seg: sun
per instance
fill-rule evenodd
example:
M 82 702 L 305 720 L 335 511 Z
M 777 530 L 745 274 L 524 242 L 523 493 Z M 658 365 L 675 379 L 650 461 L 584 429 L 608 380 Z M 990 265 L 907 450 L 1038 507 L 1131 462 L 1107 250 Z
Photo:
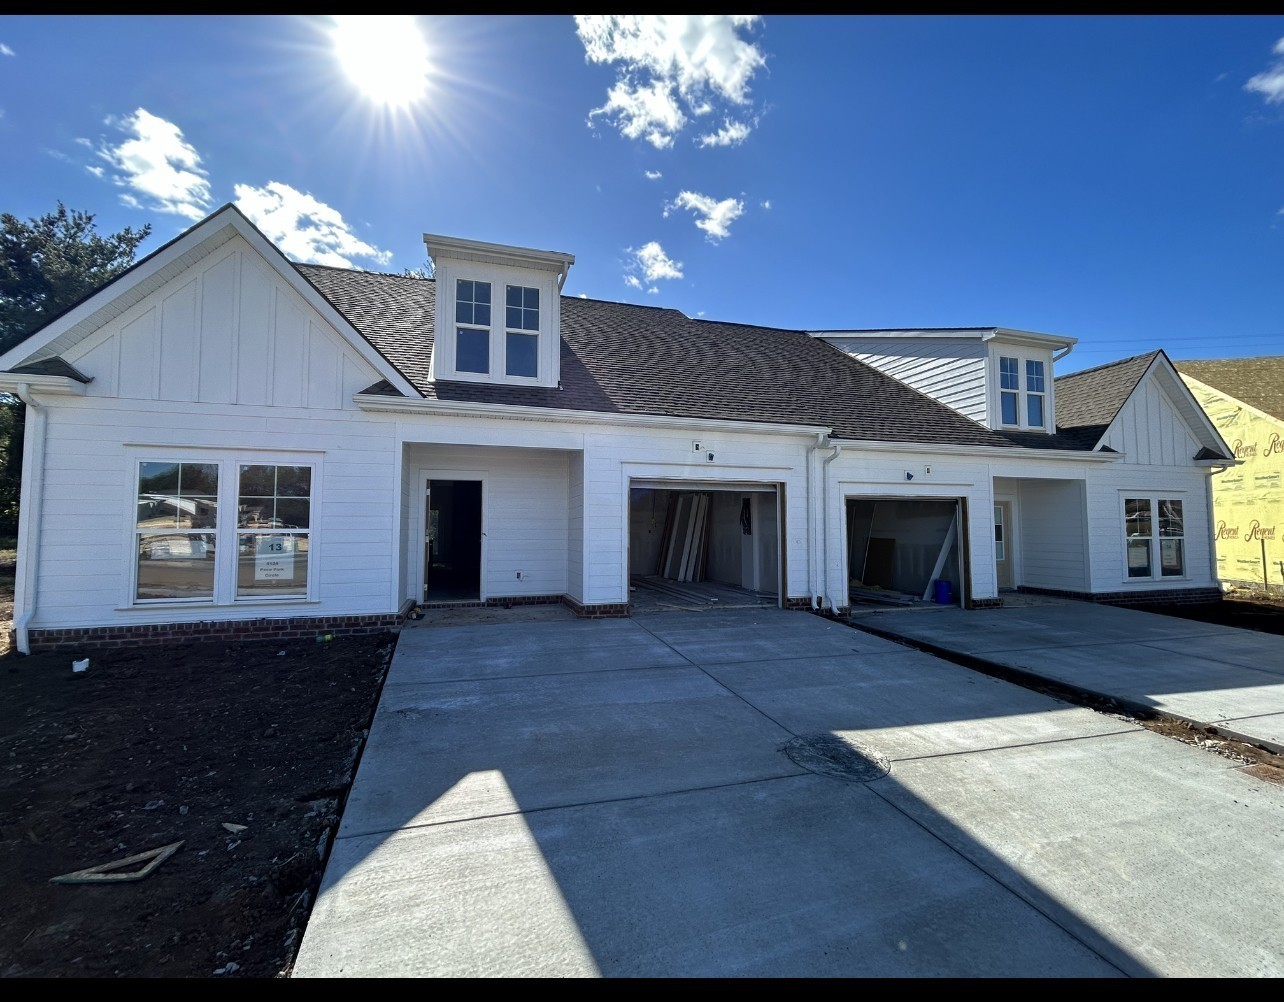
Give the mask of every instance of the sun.
M 415 17 L 407 15 L 334 16 L 334 25 L 331 32 L 335 53 L 345 73 L 362 94 L 373 103 L 388 108 L 406 107 L 423 98 L 428 90 L 430 66 L 429 50 Z

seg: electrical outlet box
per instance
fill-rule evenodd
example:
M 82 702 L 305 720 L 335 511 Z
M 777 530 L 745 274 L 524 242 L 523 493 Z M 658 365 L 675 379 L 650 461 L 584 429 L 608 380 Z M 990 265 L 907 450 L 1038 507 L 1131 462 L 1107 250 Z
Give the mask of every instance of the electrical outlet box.
M 698 453 L 703 452 L 702 445 L 699 441 L 692 442 L 693 448 L 693 452 Z
M 524 572 L 520 570 L 516 570 L 516 579 L 520 581 L 524 579 Z
M 930 475 L 932 472 L 932 467 L 929 465 L 925 465 L 924 470 L 924 475 Z
M 708 451 L 706 454 L 706 461 L 710 463 L 715 462 L 715 453 L 712 451 Z

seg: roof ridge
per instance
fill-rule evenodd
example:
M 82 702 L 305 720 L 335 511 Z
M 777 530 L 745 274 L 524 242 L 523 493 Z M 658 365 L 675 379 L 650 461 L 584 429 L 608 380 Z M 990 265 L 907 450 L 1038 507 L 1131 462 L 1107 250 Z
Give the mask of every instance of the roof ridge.
M 1162 349 L 1155 349 L 1150 352 L 1143 353 L 1114 361 L 1105 363 L 1086 369 L 1080 370 L 1057 377 L 1057 381 L 1068 380 L 1084 375 L 1095 373 L 1103 370 L 1121 366 L 1148 357 L 1152 362 L 1155 357 L 1163 353 Z

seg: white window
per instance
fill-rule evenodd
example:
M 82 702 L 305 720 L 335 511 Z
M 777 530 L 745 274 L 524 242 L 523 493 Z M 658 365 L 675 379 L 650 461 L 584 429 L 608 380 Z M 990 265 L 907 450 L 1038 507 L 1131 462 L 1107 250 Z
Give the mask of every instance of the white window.
M 1150 497 L 1124 497 L 1124 516 L 1127 576 L 1131 579 L 1159 579 L 1185 576 L 1184 549 L 1184 521 L 1183 502 L 1179 499 Z
M 506 302 L 505 371 L 508 376 L 528 377 L 535 378 L 538 373 L 539 289 L 508 285 L 506 291 Z
M 1046 402 L 1047 390 L 1045 361 L 1040 359 L 1025 359 L 1014 356 L 1000 356 L 998 360 L 999 366 L 999 416 L 1001 424 L 1006 427 L 1044 430 L 1047 425 L 1047 409 Z
M 456 324 L 456 351 L 455 366 L 458 371 L 475 373 L 488 374 L 490 370 L 491 284 L 487 282 L 459 279 L 456 284 L 455 318 Z
M 308 599 L 313 576 L 310 564 L 315 473 L 314 465 L 151 458 L 136 463 L 136 478 L 131 605 L 183 602 L 210 604 Z

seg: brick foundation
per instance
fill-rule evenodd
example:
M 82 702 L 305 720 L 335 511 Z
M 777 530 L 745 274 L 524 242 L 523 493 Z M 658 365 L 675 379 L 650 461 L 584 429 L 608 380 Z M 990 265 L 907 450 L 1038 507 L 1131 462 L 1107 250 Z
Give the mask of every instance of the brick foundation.
M 586 605 L 568 596 L 562 596 L 561 601 L 579 617 L 595 619 L 602 618 L 627 618 L 631 612 L 628 603 L 614 603 Z
M 1095 593 L 1088 593 L 1021 586 L 1020 592 L 1068 598 L 1083 601 L 1126 607 L 1140 607 L 1177 604 L 1182 605 L 1203 604 L 1222 601 L 1222 591 L 1216 587 L 1192 588 L 1178 588 L 1162 590 Z
M 1003 607 L 1003 600 L 1000 596 L 990 598 L 977 598 L 971 599 L 968 603 L 967 608 L 974 610 L 982 609 L 999 608 Z
M 787 597 L 783 603 L 783 608 L 794 610 L 811 610 L 812 600 L 808 595 L 802 597 Z
M 113 648 L 203 641 L 279 640 L 378 633 L 401 627 L 404 616 L 399 614 L 303 617 L 223 621 L 202 621 L 179 623 L 56 629 L 33 629 L 29 631 L 30 650 L 34 653 L 51 651 Z
M 538 595 L 528 596 L 490 597 L 486 600 L 464 601 L 442 601 L 419 603 L 420 609 L 472 608 L 490 608 L 499 607 L 506 608 L 518 606 L 560 604 L 565 600 L 563 595 Z

